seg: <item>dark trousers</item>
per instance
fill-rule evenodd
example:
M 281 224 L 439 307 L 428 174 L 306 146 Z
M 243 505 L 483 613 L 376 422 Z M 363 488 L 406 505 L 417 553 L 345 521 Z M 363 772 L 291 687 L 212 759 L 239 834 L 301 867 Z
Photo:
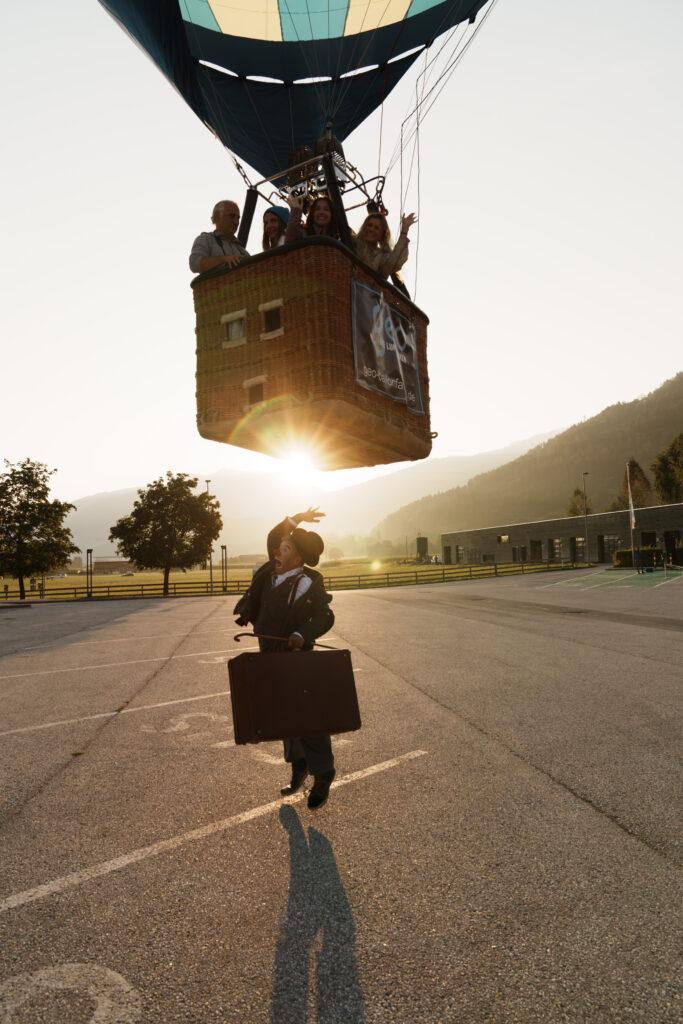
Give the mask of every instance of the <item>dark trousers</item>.
M 334 760 L 330 736 L 322 736 L 299 739 L 288 739 L 283 741 L 284 749 L 284 758 L 286 762 L 308 767 L 309 772 L 315 776 L 325 774 L 334 770 Z

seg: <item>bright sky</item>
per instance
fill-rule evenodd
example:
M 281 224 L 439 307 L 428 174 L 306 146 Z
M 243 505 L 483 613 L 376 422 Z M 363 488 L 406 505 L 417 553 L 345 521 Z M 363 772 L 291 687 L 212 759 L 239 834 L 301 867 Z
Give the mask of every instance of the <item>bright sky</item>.
M 683 215 L 683 143 L 681 133 L 683 6 L 679 0 L 572 0 L 500 0 L 422 128 L 419 192 L 414 174 L 406 207 L 421 215 L 416 302 L 430 315 L 429 355 L 435 456 L 476 453 L 579 421 L 614 403 L 644 395 L 682 369 L 681 306 Z M 28 456 L 58 470 L 52 492 L 63 499 L 148 483 L 169 469 L 207 476 L 227 467 L 272 472 L 271 460 L 199 438 L 194 423 L 194 319 L 187 256 L 194 236 L 210 227 L 210 210 L 218 198 L 244 199 L 244 187 L 229 157 L 161 75 L 94 0 L 11 4 L 3 18 L 4 48 L 0 77 L 5 104 L 2 206 L 4 295 L 0 310 L 3 349 L 0 454 L 14 462 Z M 344 144 L 348 159 L 371 174 L 377 169 L 379 121 L 377 117 Z M 382 152 L 385 158 L 393 148 L 412 84 L 386 103 Z M 398 226 L 398 171 L 387 188 L 392 228 Z M 363 470 L 328 476 L 331 487 L 362 479 Z M 416 242 L 405 278 L 414 286 Z M 257 252 L 261 241 L 255 225 L 249 245 Z

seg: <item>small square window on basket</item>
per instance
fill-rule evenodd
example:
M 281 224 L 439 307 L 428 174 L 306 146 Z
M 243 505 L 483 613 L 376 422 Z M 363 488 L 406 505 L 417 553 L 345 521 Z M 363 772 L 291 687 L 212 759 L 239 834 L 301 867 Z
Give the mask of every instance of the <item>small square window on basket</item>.
M 225 328 L 225 337 L 221 344 L 223 348 L 235 347 L 246 343 L 246 309 L 241 309 L 221 316 L 220 320 Z
M 261 340 L 268 340 L 285 334 L 281 319 L 281 310 L 283 303 L 283 298 L 278 298 L 258 305 L 258 310 L 263 316 L 262 324 L 263 328 L 259 336 Z
M 246 393 L 247 402 L 243 407 L 243 412 L 247 412 L 264 401 L 264 385 L 267 380 L 267 375 L 259 375 L 259 376 L 244 380 L 242 383 L 242 387 Z
M 280 307 L 269 309 L 264 312 L 264 320 L 265 332 L 269 333 L 274 331 L 281 327 Z

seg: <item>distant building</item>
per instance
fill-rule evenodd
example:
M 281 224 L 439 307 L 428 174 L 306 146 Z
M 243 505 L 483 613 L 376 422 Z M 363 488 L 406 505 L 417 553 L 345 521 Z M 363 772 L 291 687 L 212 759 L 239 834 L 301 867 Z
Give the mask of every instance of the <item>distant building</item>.
M 444 564 L 464 564 L 524 562 L 611 562 L 614 551 L 631 547 L 630 513 L 628 509 L 585 516 L 575 516 L 543 521 L 491 527 L 441 534 L 442 553 Z M 683 533 L 683 503 L 635 509 L 634 547 L 641 547 L 660 546 L 667 556 L 680 546 Z M 588 551 L 586 556 L 585 526 L 587 521 Z
M 421 562 L 427 561 L 429 557 L 428 552 L 428 538 L 423 536 L 418 536 L 416 539 L 416 556 L 418 561 Z

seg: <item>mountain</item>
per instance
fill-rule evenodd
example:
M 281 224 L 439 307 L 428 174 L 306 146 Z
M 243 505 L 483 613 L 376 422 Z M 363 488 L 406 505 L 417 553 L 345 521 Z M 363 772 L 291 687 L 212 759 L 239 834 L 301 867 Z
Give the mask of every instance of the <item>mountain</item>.
M 364 539 L 376 522 L 413 498 L 466 483 L 472 476 L 508 462 L 551 435 L 545 434 L 514 443 L 500 450 L 473 455 L 430 459 L 337 491 L 329 491 L 270 473 L 221 470 L 206 474 L 211 480 L 211 492 L 219 498 L 225 528 L 214 549 L 225 543 L 229 556 L 263 552 L 266 534 L 277 517 L 287 512 L 293 513 L 311 505 L 320 507 L 325 511 L 324 536 L 329 551 L 343 536 L 347 541 L 350 534 Z M 66 522 L 83 553 L 90 547 L 99 556 L 114 554 L 114 548 L 107 539 L 110 527 L 120 518 L 130 513 L 138 491 L 131 488 L 87 496 L 72 500 L 77 509 L 69 515 Z
M 582 486 L 582 473 L 587 471 L 586 488 L 594 512 L 601 512 L 618 495 L 623 479 L 627 460 L 633 456 L 651 480 L 650 466 L 656 457 L 683 429 L 683 371 L 648 395 L 630 402 L 613 405 L 597 415 L 569 428 L 508 463 L 471 479 L 467 484 L 414 501 L 388 516 L 377 525 L 376 531 L 384 540 L 401 543 L 405 535 L 412 535 L 417 525 L 430 539 L 430 550 L 440 550 L 440 535 L 446 532 L 563 517 L 574 488 Z

